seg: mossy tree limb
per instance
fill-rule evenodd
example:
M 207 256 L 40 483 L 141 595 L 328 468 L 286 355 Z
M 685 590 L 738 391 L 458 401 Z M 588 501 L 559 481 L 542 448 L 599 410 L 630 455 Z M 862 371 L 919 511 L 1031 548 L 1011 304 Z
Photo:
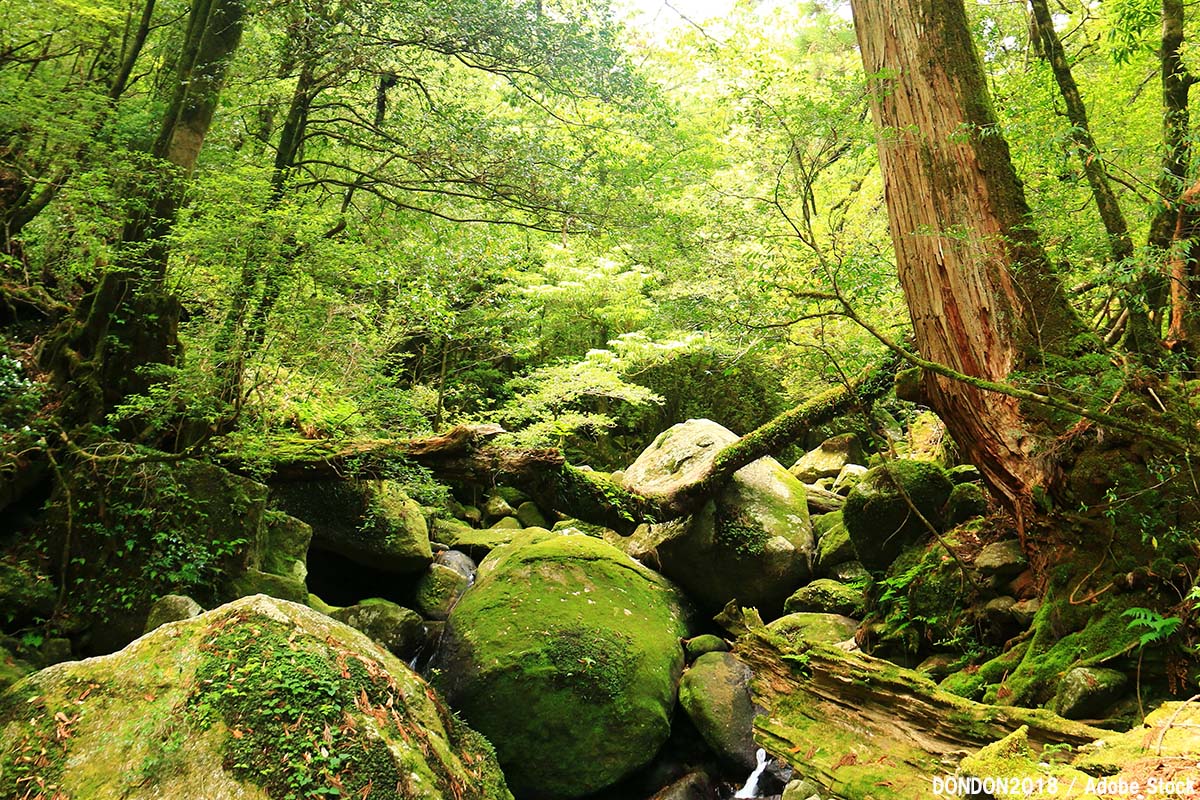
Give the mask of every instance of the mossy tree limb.
M 740 468 L 773 454 L 811 428 L 881 396 L 892 387 L 894 364 L 889 361 L 846 385 L 830 389 L 784 413 L 721 450 L 708 471 L 668 494 L 644 496 L 632 492 L 602 475 L 569 465 L 559 449 L 518 449 L 501 447 L 489 441 L 504 431 L 498 425 L 460 426 L 442 435 L 408 440 L 362 440 L 347 442 L 293 441 L 273 443 L 265 470 L 267 479 L 281 481 L 331 477 L 388 475 L 390 465 L 407 461 L 427 468 L 441 481 L 488 486 L 502 482 L 515 486 L 534 496 L 543 506 L 627 533 L 642 522 L 673 520 L 696 510 Z M 221 459 L 229 468 L 262 476 L 264 471 L 232 452 Z

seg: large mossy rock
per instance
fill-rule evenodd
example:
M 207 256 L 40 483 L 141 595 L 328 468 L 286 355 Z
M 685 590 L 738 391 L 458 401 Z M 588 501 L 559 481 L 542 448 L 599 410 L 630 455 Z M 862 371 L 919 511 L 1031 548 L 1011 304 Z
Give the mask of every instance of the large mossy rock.
M 671 715 L 684 658 L 680 641 L 687 633 L 681 596 L 671 584 L 608 544 L 586 535 L 526 535 L 495 551 L 480 564 L 475 583 L 451 611 L 434 664 L 450 702 L 470 724 L 493 740 L 510 785 L 523 798 L 572 798 L 590 794 L 613 783 L 649 761 L 669 736 Z
M 45 548 L 54 563 L 65 563 L 68 586 L 63 612 L 88 630 L 80 649 L 89 654 L 110 653 L 140 636 L 151 605 L 161 595 L 182 592 L 209 606 L 232 598 L 233 584 L 248 572 L 258 572 L 268 545 L 265 519 L 267 487 L 205 462 L 184 460 L 131 464 L 102 461 L 67 472 L 61 485 L 70 489 L 57 491 L 50 504 Z
M 864 459 L 863 450 L 858 438 L 854 433 L 846 433 L 828 438 L 816 448 L 808 452 L 793 464 L 789 471 L 803 483 L 812 483 L 822 478 L 837 478 L 846 465 L 861 463 Z
M 860 560 L 869 569 L 882 570 L 898 557 L 904 548 L 929 533 L 928 528 L 913 511 L 914 507 L 934 528 L 941 528 L 942 511 L 954 486 L 942 468 L 931 462 L 901 459 L 871 469 L 850 492 L 843 510 L 843 522 Z
M 311 525 L 313 546 L 339 554 L 363 566 L 403 574 L 420 572 L 433 560 L 428 526 L 419 504 L 406 495 L 396 482 L 384 480 L 356 481 L 333 481 L 325 480 L 282 484 L 272 489 L 272 500 L 289 514 Z
M 709 611 L 717 611 L 735 598 L 742 606 L 759 608 L 768 615 L 778 612 L 789 593 L 811 577 L 815 544 L 804 486 L 774 459 L 762 458 L 737 471 L 717 498 L 691 517 L 651 527 L 648 538 L 642 544 L 643 555 L 655 557 L 664 574 L 684 588 L 692 599 Z M 667 493 L 701 475 L 722 448 L 738 439 L 732 432 L 709 420 L 689 420 L 661 433 L 624 474 L 624 487 L 642 494 Z
M 23 797 L 31 786 L 42 786 L 42 796 L 114 800 L 263 800 L 287 797 L 347 797 L 500 800 L 511 799 L 487 741 L 455 719 L 427 684 L 401 662 L 354 630 L 302 606 L 260 595 L 231 603 L 189 620 L 164 625 L 113 655 L 54 666 L 22 680 L 0 698 L 0 797 Z

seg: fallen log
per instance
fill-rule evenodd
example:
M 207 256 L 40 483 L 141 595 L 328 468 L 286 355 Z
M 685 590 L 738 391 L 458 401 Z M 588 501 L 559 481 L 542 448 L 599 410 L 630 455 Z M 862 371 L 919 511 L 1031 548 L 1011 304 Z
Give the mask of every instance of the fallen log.
M 505 431 L 497 425 L 459 426 L 441 435 L 407 440 L 391 439 L 350 441 L 287 439 L 268 443 L 266 456 L 250 459 L 243 453 L 225 453 L 220 459 L 225 466 L 239 472 L 277 481 L 346 477 L 383 477 L 398 463 L 416 463 L 444 482 L 490 486 L 501 482 L 522 489 L 545 508 L 604 525 L 627 535 L 639 524 L 680 518 L 698 509 L 737 470 L 765 456 L 772 455 L 803 435 L 806 431 L 856 407 L 866 405 L 892 388 L 894 362 L 889 362 L 842 386 L 834 387 L 789 410 L 722 449 L 704 474 L 668 493 L 649 496 L 637 495 L 602 474 L 571 466 L 557 448 L 520 449 L 496 445 L 492 440 Z
M 1024 727 L 1024 734 L 1032 745 L 1084 745 L 1112 733 L 1061 718 L 1046 710 L 986 705 L 946 693 L 921 674 L 860 653 L 849 653 L 835 646 L 788 642 L 759 623 L 746 627 L 733 652 L 753 670 L 752 691 L 755 703 L 767 710 L 755 720 L 755 740 L 772 755 L 789 763 L 798 773 L 846 800 L 907 800 L 930 796 L 933 779 L 954 774 L 960 760 Z

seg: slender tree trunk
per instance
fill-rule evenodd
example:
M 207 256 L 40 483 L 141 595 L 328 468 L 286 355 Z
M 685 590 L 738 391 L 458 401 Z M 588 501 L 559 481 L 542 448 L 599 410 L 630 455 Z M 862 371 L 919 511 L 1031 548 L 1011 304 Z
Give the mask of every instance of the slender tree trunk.
M 213 117 L 226 71 L 242 35 L 243 0 L 193 0 L 171 100 L 151 153 L 166 164 L 158 174 L 147 176 L 143 191 L 144 204 L 125 221 L 117 262 L 80 306 L 76 315 L 43 352 L 43 362 L 51 366 L 59 383 L 69 389 L 64 412 L 78 421 L 97 421 L 128 395 L 143 391 L 156 380 L 143 371 L 154 364 L 173 364 L 177 356 L 178 301 L 163 290 L 168 254 L 167 235 L 173 225 L 186 183 L 194 168 Z
M 1035 370 L 1044 352 L 1069 353 L 1086 329 L 1072 309 L 1030 223 L 1029 211 L 1004 138 L 999 135 L 981 64 L 969 32 L 962 0 L 853 0 L 855 25 L 866 72 L 871 78 L 872 109 L 879 136 L 879 151 L 899 276 L 911 314 L 918 348 L 925 358 L 967 375 L 1000 382 L 1010 381 L 1015 372 Z M 933 374 L 924 375 L 924 394 L 989 484 L 1012 509 L 1024 510 L 1035 487 L 1054 487 L 1059 476 L 1056 464 L 1038 455 L 1053 434 L 1012 398 L 996 396 Z
M 1172 248 L 1182 204 L 1190 158 L 1189 127 L 1189 92 L 1194 80 L 1183 64 L 1181 53 L 1184 37 L 1184 8 L 1182 0 L 1162 0 L 1162 32 L 1159 52 L 1162 107 L 1162 160 L 1156 187 L 1160 205 L 1151 221 L 1147 243 L 1152 252 L 1165 254 Z M 1179 297 L 1168 285 L 1169 277 L 1160 269 L 1146 269 L 1139 280 L 1134 299 L 1144 301 L 1146 313 L 1131 317 L 1127 342 L 1130 349 L 1153 361 L 1162 346 L 1161 321 L 1169 299 L 1173 304 Z M 1168 339 L 1179 347 L 1178 310 L 1172 308 Z
M 1171 312 L 1166 345 L 1172 350 L 1186 353 L 1193 358 L 1200 338 L 1200 259 L 1200 180 L 1180 196 L 1170 258 L 1170 288 Z

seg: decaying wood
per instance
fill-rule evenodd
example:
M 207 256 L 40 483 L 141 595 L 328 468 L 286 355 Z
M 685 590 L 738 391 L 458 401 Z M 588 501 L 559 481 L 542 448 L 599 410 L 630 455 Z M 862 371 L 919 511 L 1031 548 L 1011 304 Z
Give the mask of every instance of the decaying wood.
M 1079 746 L 1103 737 L 1107 732 L 1041 710 L 985 705 L 941 691 L 927 677 L 885 661 L 831 646 L 811 644 L 789 645 L 763 627 L 752 627 L 739 640 L 734 653 L 753 669 L 753 700 L 767 711 L 756 719 L 755 739 L 774 756 L 790 763 L 799 774 L 814 780 L 841 797 L 904 800 L 929 796 L 931 779 L 953 773 L 961 758 L 1027 725 L 1030 743 Z

